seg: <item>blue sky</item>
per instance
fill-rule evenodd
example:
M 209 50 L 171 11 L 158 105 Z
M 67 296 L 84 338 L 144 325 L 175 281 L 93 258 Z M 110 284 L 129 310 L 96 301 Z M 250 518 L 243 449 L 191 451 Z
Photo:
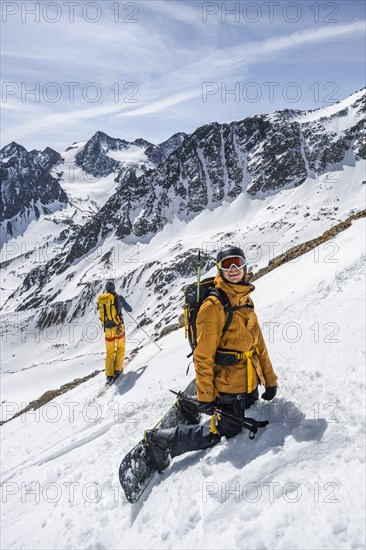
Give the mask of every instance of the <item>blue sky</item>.
M 365 3 L 361 1 L 236 1 L 196 1 L 174 0 L 98 1 L 2 2 L 2 77 L 1 118 L 2 146 L 13 140 L 32 150 L 50 146 L 61 152 L 73 142 L 88 140 L 97 130 L 131 141 L 140 136 L 157 144 L 178 131 L 192 132 L 200 125 L 214 121 L 223 122 L 241 119 L 251 115 L 285 108 L 312 109 L 331 104 L 365 86 Z

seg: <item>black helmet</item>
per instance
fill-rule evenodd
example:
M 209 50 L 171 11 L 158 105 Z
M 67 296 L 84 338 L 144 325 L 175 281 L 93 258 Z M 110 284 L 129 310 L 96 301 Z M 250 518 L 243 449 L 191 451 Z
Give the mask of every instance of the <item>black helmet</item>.
M 244 263 L 243 264 L 244 272 L 246 275 L 247 271 L 247 263 L 245 255 L 242 249 L 238 247 L 232 246 L 233 247 L 228 247 L 220 250 L 217 255 L 217 263 L 218 267 L 221 277 L 223 277 L 223 273 L 219 266 L 221 262 L 227 258 L 236 257 L 242 258 Z
M 108 280 L 106 283 L 105 288 L 106 292 L 113 293 L 115 292 L 115 284 L 113 280 Z
M 246 264 L 246 258 L 244 253 L 242 249 L 238 247 L 230 247 L 222 249 L 218 252 L 217 257 L 217 264 L 226 258 L 235 256 L 242 257 L 245 261 Z

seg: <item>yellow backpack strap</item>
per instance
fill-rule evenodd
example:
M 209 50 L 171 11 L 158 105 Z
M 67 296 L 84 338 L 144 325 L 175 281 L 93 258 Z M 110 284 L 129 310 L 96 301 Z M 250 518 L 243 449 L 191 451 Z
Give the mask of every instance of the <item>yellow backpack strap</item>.
M 186 339 L 188 336 L 188 307 L 184 307 L 184 335 Z

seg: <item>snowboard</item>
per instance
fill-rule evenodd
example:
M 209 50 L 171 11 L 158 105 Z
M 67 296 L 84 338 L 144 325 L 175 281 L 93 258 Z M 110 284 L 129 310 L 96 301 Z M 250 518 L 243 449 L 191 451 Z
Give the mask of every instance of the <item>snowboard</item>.
M 141 440 L 123 459 L 119 468 L 119 480 L 125 494 L 127 500 L 131 503 L 137 502 L 143 492 L 149 484 L 156 472 L 152 462 L 147 444 L 145 440 Z M 198 424 L 202 418 L 199 412 L 193 422 L 192 415 L 188 414 L 184 415 L 178 404 L 177 400 L 153 428 L 170 428 L 182 424 L 188 425 L 194 423 Z M 182 392 L 191 398 L 196 396 L 196 382 L 194 378 Z

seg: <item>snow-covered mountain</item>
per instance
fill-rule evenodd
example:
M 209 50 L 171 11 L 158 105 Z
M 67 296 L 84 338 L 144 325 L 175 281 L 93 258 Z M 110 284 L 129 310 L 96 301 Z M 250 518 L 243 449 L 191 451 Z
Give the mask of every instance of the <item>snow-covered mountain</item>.
M 40 214 L 47 214 L 68 206 L 62 217 L 66 225 L 72 220 L 75 231 L 100 209 L 111 195 L 119 190 L 132 177 L 136 177 L 154 168 L 168 157 L 184 140 L 185 133 L 176 134 L 161 144 L 154 145 L 142 139 L 137 139 L 133 142 L 112 138 L 101 132 L 97 132 L 88 142 L 74 143 L 61 154 L 47 147 L 43 152 L 35 151 L 27 152 L 25 148 L 13 142 L 3 148 L 0 152 L 2 197 L 0 206 L 1 238 L 2 244 L 12 238 L 23 234 L 33 219 L 39 220 Z
M 101 244 L 106 237 L 114 233 L 120 238 L 128 238 L 135 242 L 146 242 L 174 218 L 187 221 L 204 210 L 217 208 L 224 201 L 232 201 L 246 191 L 251 197 L 259 198 L 282 189 L 295 187 L 305 182 L 307 178 L 316 179 L 322 174 L 333 170 L 340 171 L 344 165 L 353 165 L 366 158 L 365 137 L 366 95 L 364 90 L 334 106 L 309 112 L 286 110 L 267 115 L 249 117 L 241 121 L 224 124 L 211 123 L 199 128 L 191 136 L 186 136 L 179 147 L 162 163 L 154 170 L 140 175 L 130 174 L 121 183 L 117 193 L 110 198 L 94 218 L 82 228 L 67 257 L 67 264 L 80 258 L 88 251 Z
M 1 197 L 0 202 L 0 235 L 1 243 L 22 233 L 32 220 L 38 220 L 42 213 L 46 215 L 66 206 L 67 202 L 67 196 L 57 180 L 50 172 L 55 165 L 59 163 L 61 156 L 55 151 L 47 147 L 43 152 L 34 150 L 29 152 L 21 146 L 13 142 L 0 150 Z
M 106 176 L 113 172 L 117 172 L 127 165 L 134 169 L 138 175 L 152 169 L 157 165 L 165 160 L 181 144 L 185 137 L 184 133 L 176 134 L 161 144 L 155 146 L 143 139 L 137 139 L 133 142 L 128 142 L 124 140 L 112 138 L 99 131 L 79 150 L 75 156 L 75 164 L 81 167 L 86 172 L 96 177 L 101 177 Z

